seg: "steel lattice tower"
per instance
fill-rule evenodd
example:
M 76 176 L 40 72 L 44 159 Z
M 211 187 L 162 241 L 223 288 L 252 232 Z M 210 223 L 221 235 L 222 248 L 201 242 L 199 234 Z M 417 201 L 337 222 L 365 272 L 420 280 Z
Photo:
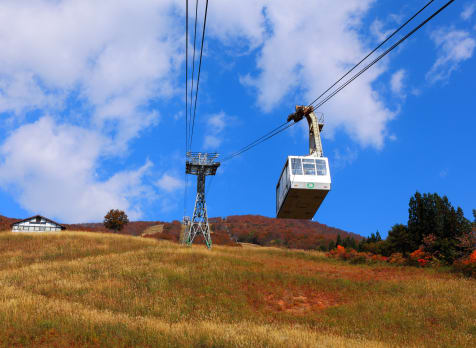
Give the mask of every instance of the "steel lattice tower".
M 189 245 L 191 245 L 198 234 L 202 234 L 208 248 L 211 248 L 212 244 L 209 227 L 205 196 L 205 184 L 206 176 L 215 175 L 220 163 L 214 161 L 220 156 L 216 153 L 201 153 L 187 152 L 186 169 L 186 173 L 198 176 L 197 177 L 197 193 L 193 216 L 186 226 L 185 234 L 183 242 Z M 183 218 L 185 222 L 187 219 Z

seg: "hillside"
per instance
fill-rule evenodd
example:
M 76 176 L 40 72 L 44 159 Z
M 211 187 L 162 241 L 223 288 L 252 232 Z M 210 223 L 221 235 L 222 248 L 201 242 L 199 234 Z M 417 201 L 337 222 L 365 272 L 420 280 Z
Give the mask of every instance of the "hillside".
M 20 220 L 18 219 L 10 218 L 0 215 L 0 231 L 10 230 L 11 228 L 11 224 L 12 224 L 16 222 Z
M 322 246 L 327 246 L 331 240 L 335 241 L 337 236 L 353 238 L 357 241 L 361 240 L 362 236 L 316 222 L 305 220 L 275 219 L 257 215 L 245 215 L 241 216 L 231 216 L 224 218 L 209 218 L 212 234 L 213 243 L 219 245 L 236 245 L 236 242 L 246 242 L 266 246 L 281 246 L 296 249 L 314 250 Z M 128 224 L 118 234 L 139 236 L 154 226 L 163 226 L 160 233 L 149 234 L 148 238 L 154 238 L 175 241 L 179 241 L 181 229 L 180 221 L 167 222 L 155 221 L 135 221 Z M 96 232 L 111 232 L 104 227 L 102 223 L 84 223 L 82 224 L 63 224 L 69 230 Z M 19 220 L 0 216 L 0 231 L 10 229 L 10 224 Z
M 326 258 L 323 253 L 312 251 L 292 251 L 284 249 L 247 247 L 238 248 L 219 246 L 210 251 L 201 246 L 185 247 L 171 242 L 109 234 L 78 232 L 31 234 L 0 233 L 0 347 L 49 347 L 276 347 L 409 347 L 474 347 L 476 334 L 476 281 L 459 278 L 448 273 L 410 267 L 368 266 L 350 265 Z

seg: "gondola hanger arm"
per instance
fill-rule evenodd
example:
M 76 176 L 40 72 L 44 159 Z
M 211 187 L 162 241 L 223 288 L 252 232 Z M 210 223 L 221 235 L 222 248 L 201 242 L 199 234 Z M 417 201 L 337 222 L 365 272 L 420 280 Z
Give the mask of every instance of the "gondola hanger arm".
M 305 117 L 307 119 L 309 128 L 309 154 L 319 157 L 323 157 L 323 152 L 321 138 L 320 133 L 324 125 L 323 121 L 318 119 L 314 112 L 314 108 L 311 106 L 296 106 L 296 111 L 288 116 L 287 120 L 288 122 L 293 121 L 296 123 L 300 121 Z

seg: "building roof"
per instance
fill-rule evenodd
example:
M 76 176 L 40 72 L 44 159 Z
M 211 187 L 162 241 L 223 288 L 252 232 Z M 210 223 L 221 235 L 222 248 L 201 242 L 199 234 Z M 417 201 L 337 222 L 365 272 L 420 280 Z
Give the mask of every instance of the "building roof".
M 25 219 L 11 224 L 11 226 L 13 226 L 17 224 L 31 220 L 31 219 L 39 217 L 44 219 L 49 222 L 53 223 L 61 227 L 62 230 L 64 230 L 67 228 L 62 225 L 50 219 L 40 215 L 36 215 Z

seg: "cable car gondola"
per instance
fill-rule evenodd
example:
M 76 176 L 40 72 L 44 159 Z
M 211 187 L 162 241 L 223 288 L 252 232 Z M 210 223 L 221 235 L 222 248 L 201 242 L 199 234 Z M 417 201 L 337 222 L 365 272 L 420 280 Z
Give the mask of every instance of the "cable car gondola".
M 323 154 L 320 133 L 323 127 L 323 120 L 319 121 L 313 111 L 313 107 L 308 107 L 296 106 L 296 112 L 288 117 L 288 122 L 292 120 L 297 123 L 305 116 L 309 124 L 310 144 L 310 155 L 306 156 L 288 156 L 282 171 L 276 187 L 276 208 L 277 218 L 300 219 L 312 219 L 322 203 L 331 188 L 331 179 L 328 159 Z

